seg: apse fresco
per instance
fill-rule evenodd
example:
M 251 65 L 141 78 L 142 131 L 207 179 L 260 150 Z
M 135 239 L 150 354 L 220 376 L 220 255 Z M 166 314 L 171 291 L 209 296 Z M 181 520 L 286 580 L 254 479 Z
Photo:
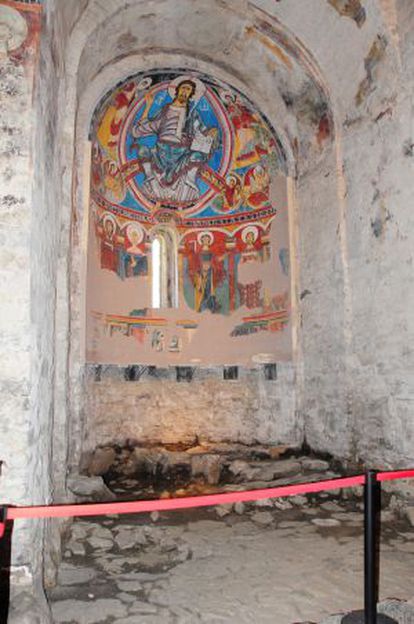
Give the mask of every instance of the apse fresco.
M 235 89 L 200 73 L 168 70 L 147 72 L 131 77 L 118 86 L 100 102 L 92 120 L 91 205 L 87 295 L 87 360 L 92 361 L 122 363 L 249 363 L 259 356 L 286 359 L 290 357 L 289 306 L 289 256 L 285 164 L 284 154 L 276 133 L 268 121 L 247 98 Z M 174 241 L 179 304 L 176 308 L 152 308 L 153 261 L 150 249 L 154 234 L 160 226 L 169 231 Z
M 27 78 L 32 78 L 38 55 L 39 40 L 41 28 L 41 18 L 42 6 L 39 4 L 29 4 L 12 0 L 0 0 L 0 11 L 1 15 L 0 28 L 0 38 L 2 50 L 2 60 L 9 59 L 16 67 L 20 66 L 24 67 Z

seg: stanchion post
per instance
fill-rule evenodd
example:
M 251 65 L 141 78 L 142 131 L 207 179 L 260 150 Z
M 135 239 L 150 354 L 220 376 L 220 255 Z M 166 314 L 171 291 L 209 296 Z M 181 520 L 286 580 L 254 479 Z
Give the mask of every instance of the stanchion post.
M 379 546 L 380 524 L 380 515 L 381 485 L 377 478 L 377 471 L 373 470 L 368 470 L 365 475 L 364 498 L 364 611 L 355 611 L 350 613 L 343 618 L 341 624 L 398 624 L 395 620 L 383 614 L 377 614 L 378 591 L 379 579 Z
M 376 478 L 377 472 L 369 469 L 366 473 L 366 477 L 364 493 L 364 589 L 365 624 L 377 624 L 378 573 L 378 559 L 377 540 L 380 497 L 380 485 Z
M 2 505 L 4 506 L 0 506 L 0 541 L 4 536 L 6 531 L 7 511 L 7 506 Z
M 10 598 L 10 574 L 11 552 L 11 547 L 12 523 L 7 524 L 7 506 L 0 505 L 0 622 L 4 623 L 8 621 L 9 606 Z

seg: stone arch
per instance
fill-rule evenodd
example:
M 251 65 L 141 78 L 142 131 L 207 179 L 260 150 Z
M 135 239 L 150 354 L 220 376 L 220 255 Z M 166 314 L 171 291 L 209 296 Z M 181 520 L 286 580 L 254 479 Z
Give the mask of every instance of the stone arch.
M 73 240 L 72 270 L 74 274 L 83 275 L 85 263 L 84 247 L 75 242 L 80 238 L 83 208 L 87 203 L 87 194 L 85 190 L 88 183 L 85 174 L 87 167 L 88 151 L 82 147 L 82 136 L 86 137 L 91 112 L 116 77 L 121 80 L 139 67 L 152 66 L 164 66 L 169 63 L 183 67 L 202 69 L 234 85 L 243 92 L 247 87 L 230 69 L 219 66 L 214 59 L 191 57 L 185 52 L 173 50 L 150 51 L 144 50 L 139 53 L 128 55 L 104 67 L 94 78 L 79 98 L 76 111 L 76 139 L 73 146 L 75 153 L 74 159 L 75 183 L 73 187 L 74 211 L 76 222 Z M 298 208 L 294 196 L 295 179 L 297 178 L 297 147 L 292 141 L 291 130 L 280 124 L 280 118 L 274 118 L 275 109 L 274 102 L 266 101 L 261 92 L 255 94 L 254 99 L 276 127 L 287 157 L 288 169 L 291 180 L 290 193 L 291 246 L 294 260 L 298 255 L 297 212 Z M 82 368 L 81 345 L 75 337 L 81 335 L 79 324 L 82 302 L 76 295 L 76 283 L 74 280 L 75 289 L 71 295 L 72 308 L 71 319 L 72 345 L 70 351 L 71 389 L 71 410 L 76 416 L 73 425 L 72 440 L 80 440 L 79 424 L 83 420 L 79 417 L 83 412 L 81 387 L 79 384 Z M 296 270 L 292 271 L 293 315 L 296 319 L 297 300 L 299 289 L 299 275 L 296 261 Z M 307 66 L 311 68 L 318 85 L 323 85 L 322 73 L 308 52 L 307 57 Z M 298 320 L 295 320 L 295 344 L 300 345 Z M 282 110 L 286 110 L 285 103 L 280 95 L 277 100 Z M 81 35 L 75 31 L 73 38 Z M 73 72 L 70 80 L 74 83 Z M 72 455 L 79 458 L 79 454 Z

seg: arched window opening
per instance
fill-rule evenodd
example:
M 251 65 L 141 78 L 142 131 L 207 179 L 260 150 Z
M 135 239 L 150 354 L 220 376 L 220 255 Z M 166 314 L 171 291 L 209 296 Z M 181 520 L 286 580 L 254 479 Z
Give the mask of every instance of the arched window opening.
M 152 241 L 152 307 L 155 308 L 161 308 L 161 243 L 158 237 Z
M 174 234 L 168 230 L 162 229 L 157 229 L 153 235 L 151 251 L 152 251 L 152 308 L 171 308 L 178 307 L 178 277 L 177 254 L 177 247 Z

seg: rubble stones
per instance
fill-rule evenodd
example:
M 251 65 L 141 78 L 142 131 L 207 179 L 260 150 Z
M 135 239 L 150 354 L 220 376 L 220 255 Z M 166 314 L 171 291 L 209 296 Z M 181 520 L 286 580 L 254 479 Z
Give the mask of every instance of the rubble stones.
M 293 506 L 291 502 L 287 499 L 281 498 L 275 499 L 274 505 L 277 509 L 284 510 L 291 509 Z
M 138 472 L 142 472 L 150 474 L 156 474 L 157 465 L 163 461 L 164 454 L 161 449 L 155 449 L 143 447 L 136 447 L 133 451 L 132 458 L 132 462 L 134 471 Z
M 43 604 L 37 601 L 31 593 L 24 591 L 14 596 L 11 602 L 8 619 L 7 620 L 8 624 L 52 624 L 49 611 L 45 599 Z
M 66 563 L 62 563 L 59 568 L 58 575 L 58 585 L 75 585 L 79 584 L 86 583 L 94 579 L 97 573 L 95 569 L 91 567 L 80 567 Z
M 310 521 L 314 524 L 321 527 L 329 527 L 338 526 L 341 524 L 339 520 L 334 518 L 314 518 Z
M 253 502 L 253 506 L 260 508 L 271 508 L 276 506 L 276 499 L 275 501 L 272 499 L 268 498 L 264 498 Z
M 66 545 L 67 550 L 74 555 L 77 555 L 82 556 L 86 554 L 85 546 L 80 542 L 74 540 L 70 540 Z
M 95 449 L 88 466 L 88 471 L 89 475 L 94 476 L 101 476 L 107 473 L 114 463 L 116 457 L 116 453 L 114 449 L 110 447 L 103 448 L 99 448 Z
M 156 614 L 158 610 L 156 606 L 149 603 L 144 602 L 140 601 L 135 601 L 129 609 L 130 613 L 149 614 Z
M 389 599 L 378 604 L 378 613 L 386 615 L 395 620 L 399 624 L 411 624 L 414 620 L 414 605 L 402 600 Z M 325 618 L 320 624 L 341 624 L 344 613 Z
M 301 472 L 301 465 L 299 461 L 292 459 L 273 461 L 249 462 L 245 460 L 241 460 L 237 459 L 229 465 L 229 471 L 235 476 L 239 477 L 240 480 L 249 481 L 255 480 L 268 482 L 274 480 L 275 478 L 297 473 Z
M 115 536 L 115 541 L 118 546 L 121 550 L 126 550 L 134 547 L 138 545 L 145 545 L 147 542 L 147 538 L 144 531 L 142 527 L 131 528 L 121 528 L 116 537 Z
M 402 624 L 411 624 L 411 622 L 414 622 L 414 603 L 410 601 L 407 601 L 391 599 L 379 603 L 378 608 L 378 613 L 381 613 L 395 619 Z
M 109 550 L 113 547 L 113 542 L 110 540 L 105 539 L 93 536 L 88 538 L 88 542 L 93 548 L 103 550 Z
M 131 592 L 136 593 L 142 590 L 143 586 L 141 582 L 135 580 L 118 581 L 117 579 L 116 583 L 119 589 L 123 592 Z
M 257 505 L 257 501 L 184 512 L 190 516 L 177 523 L 173 514 L 162 513 L 162 523 L 154 527 L 146 516 L 126 518 L 122 516 L 94 521 L 75 521 L 68 533 L 69 540 L 87 544 L 88 568 L 63 562 L 59 572 L 59 585 L 52 601 L 56 624 L 111 621 L 115 624 L 141 621 L 159 624 L 172 621 L 192 623 L 197 620 L 197 609 L 203 609 L 206 621 L 218 621 L 216 597 L 225 582 L 226 613 L 232 612 L 237 621 L 243 621 L 241 609 L 249 609 L 252 574 L 258 579 L 254 591 L 258 622 L 267 618 L 269 590 L 263 589 L 265 599 L 261 601 L 259 589 L 272 577 L 272 588 L 281 586 L 285 597 L 294 604 L 301 600 L 296 591 L 298 574 L 309 578 L 331 565 L 333 579 L 338 580 L 337 553 L 352 562 L 361 555 L 360 537 L 351 536 L 346 531 L 347 526 L 362 516 L 355 501 L 342 502 L 322 498 L 318 494 L 296 500 L 289 497 L 264 500 L 265 506 Z M 402 571 L 402 582 L 404 586 L 408 562 L 398 554 L 404 552 L 409 556 L 411 532 L 407 526 L 405 533 L 394 531 L 394 538 L 386 543 L 387 563 L 392 552 Z M 314 613 L 329 596 L 321 594 L 320 583 L 309 582 L 312 588 L 301 608 L 309 609 L 310 601 Z M 318 528 L 335 528 L 335 539 L 326 539 Z M 282 604 L 276 591 L 272 613 Z M 292 614 L 274 621 L 297 621 Z M 197 607 L 195 611 L 191 596 L 197 596 Z M 237 486 L 243 489 L 253 485 L 244 483 Z M 309 522 L 311 513 L 316 516 Z M 103 545 L 111 550 L 102 550 Z
M 244 460 L 237 459 L 229 465 L 229 469 L 230 473 L 236 476 L 245 481 L 250 481 L 256 477 L 257 471 L 251 467 L 250 463 Z
M 275 463 L 275 468 L 274 477 L 278 476 L 287 475 L 298 473 L 302 473 L 301 466 L 300 462 L 297 460 L 292 458 L 292 459 L 281 460 Z
M 307 470 L 315 472 L 324 472 L 329 470 L 329 464 L 327 461 L 318 459 L 305 457 L 306 458 L 301 458 L 301 464 L 304 470 Z
M 231 503 L 230 504 L 226 504 L 217 506 L 215 507 L 215 511 L 218 517 L 222 518 L 228 515 L 232 512 L 233 506 Z
M 331 512 L 342 512 L 342 507 L 336 503 L 332 501 L 328 501 L 326 502 L 325 502 L 320 505 L 321 509 Z
M 238 515 L 242 515 L 244 513 L 245 509 L 245 504 L 242 502 L 236 502 L 234 505 L 234 510 Z
M 188 616 L 186 610 L 169 610 L 158 601 L 160 596 L 174 605 L 174 589 L 168 590 L 169 571 L 179 566 L 191 566 L 193 560 L 202 560 L 205 566 L 215 568 L 215 541 L 239 540 L 242 545 L 252 539 L 259 549 L 263 538 L 256 533 L 261 530 L 263 535 L 277 531 L 284 535 L 319 536 L 333 528 L 340 544 L 348 544 L 351 538 L 340 530 L 360 526 L 362 517 L 354 494 L 343 501 L 342 494 L 334 500 L 331 492 L 306 496 L 297 496 L 221 505 L 206 510 L 214 519 L 190 522 L 185 526 L 169 526 L 167 532 L 164 525 L 170 514 L 165 512 L 159 525 L 150 524 L 146 515 L 146 524 L 126 522 L 122 516 L 107 518 L 100 523 L 81 521 L 72 526 L 66 546 L 67 556 L 90 556 L 91 548 L 94 576 L 90 579 L 86 568 L 63 567 L 61 587 L 76 590 L 86 584 L 99 586 L 103 574 L 112 584 L 114 594 L 105 594 L 105 599 L 114 599 L 124 615 L 105 616 L 115 622 L 136 622 L 137 617 L 146 622 L 162 623 L 183 616 L 191 623 L 194 613 Z M 271 460 L 263 447 L 248 450 L 244 447 L 206 445 L 195 447 L 198 453 L 159 447 L 127 449 L 118 452 L 115 463 L 121 477 L 117 480 L 111 476 L 110 485 L 121 494 L 128 488 L 137 490 L 141 496 L 165 498 L 215 492 L 263 489 L 339 476 L 326 469 L 330 466 L 323 460 L 305 457 Z M 409 538 L 401 538 L 387 544 L 387 552 L 410 552 Z M 61 594 L 56 603 L 61 603 L 69 597 L 75 599 L 75 611 L 87 594 Z M 93 479 L 83 477 L 77 491 L 94 493 Z M 138 486 L 141 474 L 151 477 L 147 491 Z M 89 595 L 90 604 L 103 600 L 103 595 L 94 589 Z M 175 474 L 188 476 L 188 484 L 173 479 Z M 161 519 L 158 511 L 149 514 L 152 524 Z M 393 512 L 386 510 L 382 517 L 385 522 L 392 520 Z M 157 478 L 161 480 L 162 494 L 157 493 Z M 97 489 L 103 484 L 101 477 L 95 477 Z M 90 617 L 86 607 L 85 618 Z
M 101 501 L 115 500 L 115 496 L 105 484 L 102 478 L 98 476 L 94 477 L 90 477 L 79 475 L 70 475 L 67 480 L 67 488 L 78 497 L 82 499 Z
M 160 483 L 165 489 L 161 497 L 171 497 L 170 489 L 175 487 L 175 495 L 180 495 L 176 486 L 186 487 L 193 481 L 195 487 L 203 483 L 212 487 L 219 486 L 222 480 L 227 480 L 227 484 L 222 486 L 225 491 L 246 489 L 239 484 L 248 483 L 251 488 L 264 487 L 271 487 L 308 480 L 319 480 L 323 478 L 333 478 L 337 475 L 329 471 L 329 463 L 324 460 L 307 456 L 283 458 L 283 454 L 295 450 L 285 446 L 276 447 L 223 443 L 203 443 L 183 450 L 179 448 L 173 449 L 169 446 L 142 446 L 119 448 L 103 447 L 95 449 L 89 458 L 88 472 L 105 474 L 110 469 L 110 485 L 117 494 L 122 494 L 124 488 L 138 489 L 136 484 L 142 479 L 142 486 L 148 488 L 150 484 L 156 489 Z M 97 501 L 109 496 L 107 492 L 98 493 L 103 483 L 97 482 L 95 494 L 92 482 L 78 483 L 71 483 L 71 488 L 75 488 L 79 496 L 88 496 L 90 491 Z M 204 493 L 195 490 L 194 494 Z M 122 475 L 121 482 L 117 479 Z
M 134 595 L 124 592 L 120 592 L 122 593 L 117 594 L 117 598 L 123 602 L 131 604 L 129 603 L 131 603 L 135 601 L 135 599 Z
M 295 495 L 297 496 L 293 496 L 289 499 L 293 504 L 301 507 L 306 505 L 308 501 L 307 497 L 305 496 L 299 495 Z
M 193 455 L 191 459 L 191 473 L 193 477 L 200 475 L 204 477 L 206 482 L 211 485 L 219 484 L 222 466 L 222 459 L 221 455 L 209 454 L 207 455 Z
M 162 472 L 167 473 L 176 469 L 179 468 L 185 469 L 190 475 L 191 471 L 191 458 L 187 453 L 183 452 L 175 452 L 163 451 L 161 456 L 161 460 Z
M 405 513 L 412 527 L 413 526 L 414 528 L 414 506 L 409 506 L 405 508 Z
M 267 511 L 257 511 L 251 515 L 251 520 L 257 524 L 264 526 L 266 526 L 272 524 L 274 520 L 274 518 L 271 512 Z
M 98 622 L 103 621 L 110 617 L 123 617 L 127 615 L 127 608 L 119 599 L 100 599 L 88 602 L 84 601 L 71 599 L 67 600 L 58 601 L 52 604 L 52 611 L 55 624 L 70 623 L 74 621 L 78 624 L 94 624 Z
M 282 446 L 271 447 L 268 449 L 269 457 L 274 460 L 278 459 L 286 453 L 289 449 L 289 447 L 285 445 L 280 445 Z
M 254 478 L 259 480 L 266 481 L 272 481 L 278 472 L 276 467 L 278 466 L 279 462 L 269 461 L 271 462 L 256 462 L 250 465 L 254 471 Z

